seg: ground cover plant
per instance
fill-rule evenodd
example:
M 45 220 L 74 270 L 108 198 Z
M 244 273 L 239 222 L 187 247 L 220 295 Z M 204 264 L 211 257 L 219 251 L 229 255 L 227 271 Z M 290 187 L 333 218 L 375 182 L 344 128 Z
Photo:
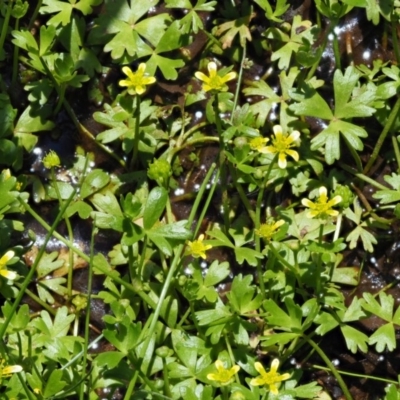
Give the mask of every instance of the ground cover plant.
M 0 360 L 1 399 L 250 399 L 400 399 L 398 332 L 400 324 L 399 289 L 400 152 L 399 148 L 400 68 L 399 32 L 400 4 L 397 0 L 221 0 L 46 0 L 34 2 L 5 0 L 0 3 L 0 91 L 0 294 Z

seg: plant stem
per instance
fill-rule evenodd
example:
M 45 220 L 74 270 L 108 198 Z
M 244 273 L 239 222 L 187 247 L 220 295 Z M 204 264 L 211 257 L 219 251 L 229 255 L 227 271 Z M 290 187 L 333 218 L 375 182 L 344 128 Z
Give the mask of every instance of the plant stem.
M 313 340 L 306 336 L 304 336 L 305 339 L 310 345 L 319 355 L 326 364 L 328 367 L 331 373 L 333 374 L 337 381 L 346 399 L 347 400 L 351 400 L 353 399 L 346 385 L 341 376 L 329 358 L 324 352 Z
M 4 48 L 5 39 L 7 35 L 7 31 L 9 26 L 9 22 L 12 10 L 12 5 L 13 1 L 9 1 L 7 5 L 7 8 L 3 23 L 2 28 L 0 39 L 0 51 L 5 49 Z
M 150 343 L 153 338 L 155 330 L 161 311 L 164 302 L 176 272 L 182 261 L 182 252 L 185 245 L 181 244 L 176 247 L 174 257 L 167 275 L 162 289 L 154 312 L 151 318 L 151 322 L 146 334 L 146 339 L 141 350 L 139 364 L 137 367 L 139 371 L 145 357 L 150 357 L 149 351 L 153 352 L 153 349 L 150 349 Z M 211 177 L 213 171 L 208 171 L 206 176 L 198 193 L 186 226 L 189 228 L 192 224 L 201 200 L 207 185 Z
M 219 161 L 218 165 L 220 170 L 220 178 L 222 198 L 222 209 L 224 224 L 225 231 L 228 232 L 230 224 L 229 217 L 229 203 L 227 187 L 227 176 L 226 159 L 224 141 L 223 142 L 221 121 L 219 113 L 219 98 L 217 92 L 214 97 L 213 107 L 215 119 L 219 140 L 220 147 L 219 156 Z
M 392 126 L 399 112 L 400 108 L 400 96 L 396 102 L 379 137 L 377 141 L 373 151 L 364 169 L 363 174 L 367 175 L 372 166 L 376 160 L 382 147 L 386 137 Z
M 138 164 L 139 145 L 140 139 L 140 114 L 141 100 L 140 95 L 136 95 L 136 99 L 135 120 L 135 134 L 133 144 L 133 151 L 131 160 L 130 169 L 133 171 Z
M 397 172 L 399 175 L 400 171 L 400 155 L 399 144 L 397 139 L 394 133 L 392 133 L 392 143 L 395 155 L 395 157 L 397 165 Z
M 236 89 L 235 93 L 234 102 L 231 114 L 230 121 L 232 124 L 234 116 L 234 113 L 237 107 L 240 91 L 243 73 L 243 66 L 246 56 L 246 44 L 245 42 L 242 52 L 242 57 L 239 72 Z

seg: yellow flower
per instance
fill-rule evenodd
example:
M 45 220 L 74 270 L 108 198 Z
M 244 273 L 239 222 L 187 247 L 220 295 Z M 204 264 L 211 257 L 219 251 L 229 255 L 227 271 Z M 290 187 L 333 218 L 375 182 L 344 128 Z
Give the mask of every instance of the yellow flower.
M 273 220 L 267 222 L 260 225 L 259 229 L 255 230 L 256 234 L 269 241 L 279 228 L 281 226 L 286 222 L 282 219 L 275 222 Z
M 232 382 L 234 375 L 240 370 L 240 366 L 236 365 L 229 369 L 225 368 L 224 363 L 220 360 L 218 359 L 215 363 L 216 369 L 217 367 L 217 372 L 215 373 L 209 373 L 207 376 L 208 379 L 214 381 L 220 382 L 222 385 L 226 385 Z
M 228 87 L 225 83 L 236 78 L 237 74 L 234 72 L 230 72 L 223 76 L 217 75 L 217 67 L 215 62 L 209 62 L 207 67 L 209 72 L 209 76 L 208 76 L 198 70 L 195 74 L 195 77 L 204 82 L 202 88 L 205 92 L 214 90 L 217 91 L 227 91 Z
M 257 138 L 253 138 L 249 143 L 251 149 L 254 150 L 260 151 L 268 141 L 270 139 L 261 137 L 255 137 Z
M 45 168 L 50 169 L 53 167 L 58 167 L 61 165 L 59 156 L 58 155 L 55 151 L 51 150 L 50 150 L 43 159 L 43 163 L 45 167 Z
M 319 195 L 318 199 L 314 202 L 308 199 L 302 199 L 302 204 L 311 209 L 307 214 L 308 218 L 320 217 L 321 218 L 326 218 L 329 216 L 336 216 L 340 213 L 336 210 L 333 210 L 332 207 L 336 205 L 342 201 L 342 197 L 339 195 L 335 196 L 333 199 L 329 200 L 327 194 L 327 189 L 324 187 L 319 187 Z
M 10 366 L 4 366 L 4 361 L 3 359 L 0 363 L 0 379 L 3 378 L 11 376 L 11 374 L 15 373 L 20 372 L 23 370 L 22 366 L 18 365 Z
M 275 125 L 273 128 L 275 138 L 272 138 L 272 145 L 263 147 L 258 150 L 262 153 L 279 154 L 278 159 L 278 164 L 281 169 L 286 168 L 287 164 L 286 158 L 289 154 L 295 161 L 299 161 L 299 154 L 295 151 L 290 148 L 297 144 L 296 143 L 300 136 L 300 132 L 294 131 L 289 135 L 283 134 L 281 125 Z
M 122 68 L 123 74 L 127 75 L 128 79 L 122 80 L 119 81 L 119 85 L 127 88 L 128 93 L 132 95 L 138 94 L 139 95 L 143 94 L 146 90 L 146 85 L 154 84 L 156 80 L 155 77 L 151 77 L 145 76 L 146 64 L 144 63 L 139 64 L 137 72 L 134 73 L 130 68 L 126 66 Z
M 282 375 L 277 372 L 279 365 L 279 360 L 275 358 L 272 362 L 270 371 L 266 372 L 263 366 L 259 361 L 254 364 L 255 368 L 260 374 L 257 378 L 253 378 L 250 382 L 251 385 L 256 386 L 265 385 L 269 386 L 269 389 L 272 394 L 277 395 L 278 393 L 278 389 L 280 382 L 286 380 L 290 378 L 290 374 L 288 373 L 282 374 Z
M 14 271 L 9 271 L 6 267 L 7 263 L 13 258 L 15 254 L 14 251 L 9 250 L 11 251 L 6 252 L 0 259 L 0 275 L 6 278 L 7 279 L 12 280 L 16 279 L 17 275 Z
M 189 241 L 188 244 L 189 250 L 188 248 L 187 254 L 190 255 L 195 258 L 202 257 L 200 258 L 206 259 L 206 251 L 212 248 L 212 246 L 207 244 L 203 243 L 204 238 L 204 234 L 201 234 L 198 239 L 193 241 L 193 242 Z

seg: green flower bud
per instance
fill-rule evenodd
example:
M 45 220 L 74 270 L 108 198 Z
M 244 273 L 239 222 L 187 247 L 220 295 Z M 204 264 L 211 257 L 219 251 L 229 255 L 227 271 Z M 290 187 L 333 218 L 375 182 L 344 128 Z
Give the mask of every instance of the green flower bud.
M 166 358 L 172 356 L 173 352 L 174 351 L 166 346 L 162 346 L 162 347 L 157 348 L 155 352 L 156 352 L 156 355 L 162 358 Z
M 53 167 L 59 167 L 61 164 L 60 159 L 58 155 L 55 151 L 51 150 L 50 150 L 43 159 L 43 163 L 45 167 L 45 168 L 50 169 Z
M 354 195 L 350 188 L 346 185 L 339 185 L 341 184 L 337 185 L 335 190 L 332 195 L 332 197 L 339 196 L 341 196 L 342 200 L 338 205 L 341 209 L 345 209 L 349 207 L 352 203 L 354 200 Z
M 153 162 L 149 167 L 148 172 L 148 177 L 151 179 L 155 180 L 160 186 L 165 187 L 168 185 L 169 179 L 172 174 L 172 171 L 170 163 L 167 160 L 163 159 L 158 159 Z

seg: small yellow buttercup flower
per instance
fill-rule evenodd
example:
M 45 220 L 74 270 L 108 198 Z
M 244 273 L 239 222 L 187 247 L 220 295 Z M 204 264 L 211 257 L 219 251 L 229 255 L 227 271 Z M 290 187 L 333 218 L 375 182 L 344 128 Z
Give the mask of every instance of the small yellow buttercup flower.
M 275 233 L 276 233 L 280 226 L 281 226 L 286 222 L 282 219 L 275 222 L 273 221 L 267 221 L 267 222 L 260 225 L 259 229 L 256 229 L 255 231 L 257 235 L 265 239 L 266 240 L 270 240 Z
M 9 271 L 7 268 L 7 263 L 13 258 L 15 254 L 14 251 L 11 250 L 7 252 L 0 258 L 0 275 L 6 278 L 7 279 L 12 280 L 16 279 L 17 275 L 18 274 L 13 271 Z
M 315 202 L 308 199 L 302 199 L 302 204 L 311 209 L 307 214 L 307 218 L 312 218 L 317 217 L 322 218 L 326 218 L 329 216 L 336 216 L 340 213 L 336 210 L 333 210 L 332 207 L 338 204 L 342 201 L 342 197 L 339 195 L 335 196 L 334 198 L 330 200 L 328 199 L 327 190 L 325 187 L 319 187 L 319 196 Z
M 273 126 L 274 136 L 272 139 L 272 145 L 267 146 L 263 147 L 258 150 L 262 153 L 269 154 L 278 154 L 278 164 L 281 169 L 286 168 L 287 164 L 286 156 L 291 156 L 295 161 L 299 161 L 299 155 L 296 151 L 291 149 L 293 146 L 297 145 L 296 141 L 297 142 L 300 136 L 300 131 L 293 131 L 290 135 L 282 133 L 282 126 L 278 125 Z
M 252 139 L 251 139 L 249 143 L 251 149 L 254 150 L 260 151 L 265 145 L 269 140 L 269 138 L 257 137 Z
M 51 150 L 50 150 L 43 159 L 43 163 L 45 167 L 45 168 L 50 169 L 53 167 L 59 167 L 61 164 L 60 159 L 58 155 L 55 151 Z
M 134 73 L 130 68 L 126 66 L 122 68 L 123 74 L 127 75 L 128 79 L 120 80 L 119 85 L 123 87 L 127 87 L 128 93 L 132 95 L 138 94 L 139 95 L 143 94 L 146 90 L 146 86 L 155 83 L 156 81 L 155 77 L 145 76 L 146 64 L 142 63 L 138 65 L 138 70 Z
M 194 76 L 203 82 L 202 88 L 204 92 L 213 91 L 219 91 L 223 92 L 228 90 L 228 87 L 225 83 L 229 81 L 235 79 L 237 75 L 236 72 L 230 72 L 223 76 L 218 75 L 217 70 L 217 66 L 215 62 L 209 62 L 207 67 L 209 72 L 209 76 L 208 76 L 198 70 Z
M 3 359 L 0 363 L 0 382 L 2 378 L 5 378 L 10 376 L 14 373 L 17 373 L 22 371 L 23 370 L 22 366 L 18 365 L 8 366 L 4 366 L 4 361 Z
M 281 382 L 290 378 L 290 373 L 279 374 L 277 371 L 279 366 L 279 360 L 275 358 L 271 364 L 270 372 L 266 372 L 263 366 L 259 361 L 254 364 L 256 370 L 259 372 L 260 376 L 251 380 L 250 384 L 254 386 L 259 386 L 264 385 L 269 386 L 269 389 L 272 394 L 277 395 L 278 393 L 278 388 Z
M 228 384 L 232 382 L 234 375 L 240 370 L 240 366 L 236 365 L 229 369 L 224 367 L 224 363 L 220 360 L 218 359 L 215 363 L 216 369 L 217 367 L 217 372 L 215 373 L 210 373 L 206 376 L 209 380 L 218 382 L 223 386 Z
M 186 253 L 187 255 L 191 255 L 192 257 L 197 258 L 202 257 L 200 258 L 206 259 L 206 251 L 212 248 L 212 246 L 208 244 L 204 244 L 203 242 L 204 238 L 204 234 L 201 234 L 198 239 L 193 241 L 193 242 L 189 241 L 188 244 L 189 249 Z

